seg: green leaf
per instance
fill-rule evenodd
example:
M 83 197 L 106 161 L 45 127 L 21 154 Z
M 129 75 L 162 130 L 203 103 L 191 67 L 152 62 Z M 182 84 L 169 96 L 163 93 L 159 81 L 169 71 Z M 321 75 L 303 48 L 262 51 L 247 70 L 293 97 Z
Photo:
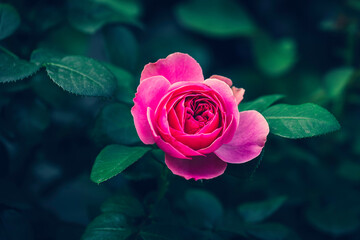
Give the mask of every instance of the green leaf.
M 76 94 L 88 96 L 99 96 L 110 97 L 116 88 L 115 78 L 113 75 L 108 69 L 98 62 L 92 59 L 80 56 L 68 56 L 56 61 L 50 61 L 45 63 L 46 69 L 49 76 L 54 82 L 66 91 Z
M 38 66 L 27 61 L 20 59 L 15 55 L 7 50 L 1 47 L 0 48 L 0 83 L 12 82 L 14 81 L 21 80 L 25 78 L 30 76 L 39 70 Z
M 127 224 L 125 216 L 121 214 L 115 213 L 106 213 L 97 217 L 87 226 L 86 230 L 81 239 L 84 240 L 97 240 L 101 239 L 108 240 L 124 240 L 128 238 L 132 233 L 131 227 Z
M 120 213 L 124 214 L 130 217 L 140 217 L 144 215 L 145 214 L 143 206 L 139 201 L 139 200 L 132 196 L 128 195 L 118 195 L 112 197 L 106 201 L 101 205 L 101 211 L 105 213 L 107 212 Z
M 104 63 L 104 64 L 114 75 L 116 79 L 117 87 L 115 94 L 114 94 L 117 100 L 124 103 L 133 104 L 133 99 L 135 95 L 136 88 L 133 86 L 135 82 L 134 77 L 127 71 L 114 65 L 108 63 Z
M 31 54 L 30 61 L 33 63 L 40 65 L 47 63 L 55 62 L 59 61 L 64 57 L 67 55 L 61 53 L 54 50 L 47 49 L 43 48 L 41 48 L 34 50 Z
M 133 118 L 131 114 L 131 110 L 128 106 L 118 103 L 114 103 L 105 106 L 101 111 L 96 121 L 93 133 L 96 140 L 99 140 L 100 144 L 102 139 L 106 142 L 110 142 L 117 143 L 125 145 L 129 145 L 140 142 L 140 140 L 136 131 Z
M 100 183 L 105 181 L 115 176 L 120 173 L 140 158 L 147 152 L 151 149 L 150 148 L 144 147 L 128 147 L 120 145 L 109 145 L 102 150 L 97 157 L 93 166 L 91 173 L 91 180 L 96 183 Z
M 260 240 L 295 240 L 300 239 L 294 232 L 287 227 L 281 224 L 277 223 L 267 223 L 263 224 L 249 225 L 246 229 L 248 234 Z
M 218 199 L 207 191 L 195 189 L 191 189 L 186 192 L 185 197 L 185 201 L 187 202 L 188 206 L 187 212 L 189 220 L 195 225 L 208 228 L 212 228 L 216 225 L 223 214 L 223 209 L 222 205 Z
M 256 202 L 252 202 L 241 204 L 237 209 L 238 212 L 246 222 L 259 222 L 265 219 L 270 216 L 274 213 L 283 205 L 287 198 L 288 197 L 281 196 L 273 198 L 264 201 Z
M 347 67 L 343 67 L 345 68 L 340 68 L 333 70 L 326 75 L 325 78 L 325 86 L 327 91 L 330 98 L 335 98 L 340 96 L 344 91 L 346 87 L 350 81 L 352 76 L 354 72 L 354 69 Z
M 20 23 L 20 17 L 18 13 L 15 8 L 8 4 L 0 4 L 0 40 L 5 38 L 9 36 L 19 27 Z
M 195 0 L 179 4 L 176 8 L 175 11 L 178 21 L 186 27 L 190 29 L 209 36 L 219 37 L 251 36 L 256 31 L 256 27 L 246 12 L 238 2 L 231 0 L 224 1 L 220 0 Z
M 358 211 L 355 211 L 355 209 L 352 209 L 347 206 L 343 206 L 340 204 L 329 204 L 325 206 L 315 205 L 308 208 L 306 212 L 306 217 L 310 224 L 317 229 L 323 232 L 337 237 L 342 235 L 356 231 L 360 226 L 360 221 L 358 217 Z
M 69 0 L 68 3 L 69 12 L 68 13 L 68 18 L 71 25 L 77 29 L 81 31 L 86 33 L 93 34 L 105 25 L 111 23 L 117 22 L 134 24 L 137 25 L 141 25 L 137 19 L 141 12 L 141 7 L 138 1 L 132 0 L 83 0 L 73 1 Z
M 239 104 L 238 108 L 240 112 L 243 111 L 251 110 L 255 110 L 259 112 L 261 112 L 263 111 L 276 102 L 281 99 L 285 97 L 284 95 L 276 94 L 272 95 L 270 95 L 257 98 L 256 100 Z
M 297 139 L 295 138 L 300 138 L 311 137 L 324 134 L 338 130 L 340 126 L 334 116 L 325 109 L 315 104 L 309 103 L 305 103 L 307 104 L 295 105 L 279 104 L 271 107 L 263 112 L 263 115 L 266 119 L 270 127 L 270 132 L 276 135 L 283 137 Z
M 258 66 L 266 75 L 273 76 L 278 76 L 283 74 L 290 70 L 296 61 L 296 43 L 291 39 L 283 39 L 276 41 L 272 40 L 269 36 L 261 33 L 253 38 L 253 47 L 255 59 Z

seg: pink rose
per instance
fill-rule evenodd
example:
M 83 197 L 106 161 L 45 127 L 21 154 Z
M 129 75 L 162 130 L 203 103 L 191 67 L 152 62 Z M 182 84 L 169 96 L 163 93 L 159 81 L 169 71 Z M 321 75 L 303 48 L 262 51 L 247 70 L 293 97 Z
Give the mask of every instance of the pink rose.
M 170 54 L 166 59 L 161 59 L 154 63 L 147 64 L 142 71 L 140 82 L 134 101 L 134 106 L 131 111 L 134 118 L 135 126 L 142 142 L 146 144 L 157 144 L 165 153 L 165 163 L 174 174 L 182 176 L 187 179 L 208 179 L 216 177 L 224 173 L 227 163 L 243 163 L 251 160 L 258 156 L 262 150 L 269 132 L 269 127 L 263 116 L 258 111 L 249 111 L 239 112 L 237 107 L 243 98 L 244 90 L 233 87 L 230 79 L 215 75 L 204 81 L 201 67 L 193 58 L 186 54 L 180 53 Z

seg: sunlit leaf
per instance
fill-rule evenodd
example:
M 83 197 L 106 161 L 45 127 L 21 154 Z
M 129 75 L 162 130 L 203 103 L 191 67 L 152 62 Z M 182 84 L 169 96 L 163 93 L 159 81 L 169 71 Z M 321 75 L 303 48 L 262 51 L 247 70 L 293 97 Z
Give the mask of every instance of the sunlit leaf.
M 194 1 L 188 1 L 178 5 L 175 10 L 176 15 L 181 24 L 188 28 L 209 36 L 222 37 L 251 36 L 257 29 L 251 19 L 243 8 L 238 2 L 231 0 L 224 1 L 220 0 L 196 0 Z
M 15 8 L 8 4 L 0 4 L 0 40 L 5 38 L 9 36 L 19 27 L 20 23 L 20 17 L 18 13 Z
M 132 231 L 131 227 L 127 224 L 125 216 L 121 214 L 115 213 L 106 213 L 101 215 L 96 218 L 87 226 L 86 230 L 81 239 L 84 240 L 97 240 L 101 239 L 112 240 L 125 240 L 131 235 Z
M 17 56 L 5 49 L 0 47 L 0 83 L 12 82 L 14 81 L 21 80 L 32 75 L 33 74 L 38 71 L 39 67 L 36 65 L 27 61 L 18 58 Z
M 325 109 L 315 104 L 309 103 L 305 103 L 307 104 L 295 105 L 279 104 L 271 107 L 263 112 L 264 116 L 268 122 L 270 127 L 270 132 L 274 134 L 282 137 L 291 138 L 300 138 L 311 137 L 324 134 L 338 130 L 340 126 L 334 116 Z
M 108 69 L 98 62 L 92 59 L 80 56 L 67 56 L 58 61 L 54 61 L 46 62 L 45 67 L 50 78 L 58 85 L 66 91 L 76 94 L 88 96 L 99 96 L 110 97 L 113 93 L 116 87 L 115 78 L 113 74 Z
M 259 222 L 265 219 L 270 216 L 274 213 L 283 205 L 287 198 L 283 196 L 272 198 L 264 201 L 258 202 L 254 202 L 244 203 L 239 206 L 238 206 L 237 210 L 238 212 L 246 222 Z
M 263 111 L 276 102 L 281 99 L 285 97 L 284 95 L 276 94 L 272 95 L 271 95 L 260 97 L 252 101 L 248 102 L 241 103 L 238 107 L 239 111 L 254 110 L 261 112 Z
M 265 34 L 259 34 L 253 38 L 253 46 L 254 54 L 258 67 L 266 74 L 270 76 L 278 76 L 284 74 L 292 68 L 296 61 L 296 43 L 291 39 L 282 39 L 277 41 L 273 40 Z
M 147 152 L 151 149 L 147 147 L 128 147 L 120 145 L 109 145 L 102 150 L 97 157 L 93 166 L 91 173 L 91 180 L 96 183 L 100 183 L 109 179 L 115 176 L 120 173 L 143 156 Z

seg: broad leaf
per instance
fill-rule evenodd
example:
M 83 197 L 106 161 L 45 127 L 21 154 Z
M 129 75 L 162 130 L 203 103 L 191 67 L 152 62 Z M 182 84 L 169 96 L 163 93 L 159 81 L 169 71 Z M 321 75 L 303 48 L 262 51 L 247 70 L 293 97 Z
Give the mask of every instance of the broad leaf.
M 261 112 L 263 111 L 276 102 L 281 99 L 285 97 L 284 95 L 276 94 L 272 95 L 270 95 L 257 98 L 256 100 L 239 104 L 238 109 L 240 110 L 238 111 L 255 110 Z
M 105 106 L 101 111 L 96 121 L 93 133 L 96 140 L 100 142 L 109 142 L 121 144 L 125 145 L 129 145 L 140 142 L 140 140 L 136 131 L 134 123 L 133 118 L 130 111 L 130 107 L 119 103 L 114 103 Z
M 18 58 L 17 56 L 5 49 L 0 47 L 0 83 L 12 82 L 14 81 L 21 80 L 32 75 L 33 74 L 38 71 L 39 67 L 36 65 L 27 61 Z
M 125 216 L 121 214 L 115 213 L 106 213 L 97 217 L 87 226 L 86 230 L 81 239 L 84 240 L 97 240 L 101 239 L 112 240 L 124 240 L 128 238 L 132 233 L 131 227 L 127 224 Z
M 69 0 L 68 3 L 69 8 L 68 17 L 70 24 L 77 29 L 83 32 L 92 34 L 94 33 L 105 25 L 109 23 L 119 22 L 124 23 L 129 23 L 137 25 L 141 25 L 137 22 L 137 18 L 141 12 L 141 8 L 138 1 L 132 0 L 117 0 L 119 1 L 111 0 L 79 0 L 75 1 Z
M 62 88 L 67 91 L 76 94 L 88 96 L 99 96 L 110 97 L 116 88 L 115 77 L 108 69 L 98 62 L 92 59 L 80 56 L 68 56 L 56 61 L 46 62 L 45 66 L 48 74 L 53 81 Z
M 0 4 L 0 40 L 5 38 L 9 36 L 19 27 L 20 23 L 20 17 L 18 13 L 11 5 L 7 4 Z
M 295 42 L 291 39 L 283 39 L 275 41 L 265 34 L 260 34 L 253 38 L 253 48 L 256 61 L 259 68 L 266 74 L 270 76 L 278 76 L 283 74 L 290 70 L 296 61 L 296 46 Z
M 256 31 L 256 27 L 244 9 L 236 1 L 230 0 L 225 1 L 219 0 L 195 0 L 182 3 L 176 7 L 176 15 L 179 21 L 186 27 L 209 36 L 222 37 L 251 36 Z
M 334 116 L 325 109 L 315 104 L 309 103 L 299 105 L 295 105 L 279 104 L 271 107 L 263 112 L 264 116 L 268 122 L 270 127 L 270 132 L 274 134 L 282 137 L 291 138 L 300 138 L 311 137 L 324 134 L 338 130 L 340 126 Z
M 48 63 L 60 61 L 62 58 L 66 56 L 66 55 L 61 53 L 54 50 L 47 49 L 43 48 L 41 48 L 34 50 L 31 54 L 30 61 L 33 63 L 40 65 Z
M 107 212 L 111 212 L 124 214 L 130 217 L 140 217 L 144 215 L 145 214 L 144 209 L 142 205 L 139 201 L 139 200 L 134 197 L 130 195 L 117 195 L 112 197 L 106 201 L 101 205 L 101 211 L 105 213 Z
M 347 67 L 343 67 L 345 68 L 340 68 L 333 70 L 326 75 L 325 78 L 325 86 L 329 97 L 331 98 L 335 98 L 340 96 L 344 91 L 348 83 L 349 83 L 354 72 L 354 69 Z
M 238 212 L 246 222 L 259 222 L 265 219 L 270 216 L 280 208 L 286 200 L 287 198 L 283 196 L 280 196 L 263 201 L 259 202 L 252 202 L 241 204 L 237 209 Z
M 120 173 L 140 158 L 147 152 L 151 149 L 150 148 L 144 147 L 128 147 L 120 145 L 109 145 L 102 150 L 97 157 L 93 166 L 91 173 L 91 180 L 96 183 L 100 183 L 109 179 L 115 176 Z
M 223 208 L 219 200 L 214 196 L 208 192 L 203 190 L 191 189 L 186 192 L 185 199 L 188 206 L 187 212 L 189 221 L 196 225 L 201 227 L 212 228 L 216 225 L 223 214 Z

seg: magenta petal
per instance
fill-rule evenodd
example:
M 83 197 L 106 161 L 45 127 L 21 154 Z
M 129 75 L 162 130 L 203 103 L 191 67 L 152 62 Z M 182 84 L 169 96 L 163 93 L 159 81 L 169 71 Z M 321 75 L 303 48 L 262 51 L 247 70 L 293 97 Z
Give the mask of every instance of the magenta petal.
M 225 111 L 227 115 L 233 115 L 235 119 L 234 119 L 237 124 L 239 121 L 238 106 L 237 108 L 236 100 L 231 89 L 225 82 L 215 79 L 206 79 L 204 83 L 218 93 L 222 98 L 224 102 L 226 107 Z
M 213 75 L 209 78 L 212 79 L 216 79 L 220 80 L 224 82 L 231 87 L 233 85 L 232 80 L 226 77 L 218 75 Z
M 174 53 L 164 58 L 166 59 L 161 59 L 154 63 L 150 63 L 145 66 L 142 72 L 141 76 L 140 81 L 142 81 L 150 77 L 159 75 L 163 76 L 170 81 L 171 84 L 182 81 L 193 82 L 203 82 L 204 80 L 202 70 L 199 64 L 192 57 L 187 54 L 181 53 Z
M 227 144 L 222 145 L 222 146 L 214 152 L 219 157 L 224 161 L 230 163 L 243 163 L 251 160 L 258 156 L 261 152 L 265 144 L 267 136 L 269 132 L 269 127 L 267 122 L 263 116 L 259 112 L 251 110 L 252 111 L 248 111 L 240 112 L 240 121 L 238 127 L 232 140 Z
M 147 144 L 151 144 L 155 143 L 153 135 L 151 131 L 147 117 L 147 108 L 149 107 L 155 109 L 163 96 L 166 94 L 170 86 L 170 84 L 168 80 L 161 76 L 156 76 L 147 79 L 141 82 L 137 89 L 137 93 L 135 95 L 133 108 L 130 110 L 133 116 L 136 129 L 140 139 L 143 143 Z
M 193 178 L 196 180 L 203 179 L 210 179 L 219 176 L 223 174 L 227 166 L 227 164 L 217 157 L 215 154 L 212 153 L 203 157 L 202 156 L 192 157 L 192 159 L 186 159 L 174 158 L 167 154 L 165 156 L 165 162 L 169 169 L 175 174 L 183 177 L 187 180 Z

